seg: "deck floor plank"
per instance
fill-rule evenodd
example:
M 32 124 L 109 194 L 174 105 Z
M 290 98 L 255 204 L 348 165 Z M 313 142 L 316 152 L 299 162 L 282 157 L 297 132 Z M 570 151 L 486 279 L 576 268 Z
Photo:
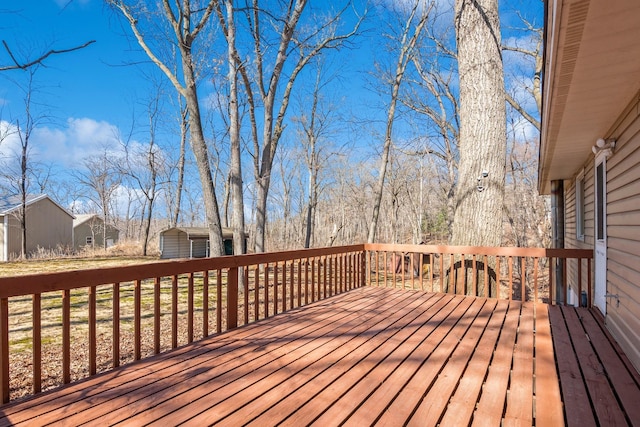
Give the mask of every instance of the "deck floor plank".
M 350 309 L 336 308 L 332 317 L 323 320 L 319 318 L 305 329 L 292 333 L 286 333 L 277 340 L 267 345 L 250 346 L 250 351 L 223 363 L 217 363 L 215 358 L 211 359 L 212 364 L 207 370 L 185 380 L 167 382 L 160 388 L 148 388 L 146 397 L 140 400 L 127 411 L 106 412 L 103 416 L 92 421 L 103 424 L 112 424 L 118 422 L 142 424 L 152 422 L 164 416 L 177 417 L 185 406 L 204 397 L 213 402 L 213 392 L 223 400 L 233 395 L 237 391 L 249 386 L 259 379 L 257 375 L 268 376 L 270 369 L 262 369 L 266 364 L 273 368 L 282 364 L 281 358 L 296 350 L 314 345 L 312 341 L 314 336 L 341 335 L 343 323 L 362 317 L 362 311 L 370 310 L 375 314 L 376 307 L 369 300 L 365 306 L 357 306 Z M 401 307 L 405 304 L 410 304 L 414 301 L 404 294 L 401 298 L 392 298 L 387 301 L 389 308 Z M 167 414 L 163 402 L 170 402 L 171 414 Z M 170 421 L 163 420 L 164 425 L 173 425 Z M 140 407 L 146 409 L 141 412 Z
M 277 423 L 283 421 L 288 415 L 293 413 L 299 408 L 312 399 L 316 402 L 316 396 L 326 389 L 330 387 L 343 375 L 349 372 L 351 368 L 363 358 L 375 350 L 375 346 L 370 345 L 360 347 L 349 355 L 349 358 L 341 359 L 337 364 L 333 365 L 331 370 L 327 370 L 303 386 L 294 393 L 288 395 L 274 406 L 257 418 L 253 420 L 251 424 L 256 426 L 271 423 Z M 451 311 L 454 306 L 451 296 L 439 297 L 438 302 L 432 306 L 432 323 L 439 324 L 438 316 L 442 313 L 447 313 Z M 390 336 L 391 331 L 385 332 L 387 337 Z
M 578 358 L 578 364 L 581 368 L 582 372 L 594 410 L 600 425 L 611 426 L 626 426 L 628 425 L 624 414 L 619 405 L 606 377 L 603 365 L 596 354 L 579 318 L 577 312 L 573 309 L 562 310 L 576 354 Z M 568 418 L 572 415 L 568 413 Z
M 339 358 L 351 353 L 363 344 L 371 345 L 384 338 L 384 334 L 378 333 L 390 330 L 389 325 L 396 323 L 401 323 L 397 327 L 401 330 L 414 313 L 419 313 L 426 310 L 436 298 L 425 300 L 415 299 L 399 311 L 378 317 L 372 317 L 372 323 L 363 322 L 362 317 L 354 319 L 345 326 L 345 331 L 335 334 L 336 337 L 319 335 L 315 340 L 322 344 L 315 353 L 300 355 L 293 352 L 288 353 L 282 369 L 277 369 L 273 366 L 266 366 L 261 369 L 266 376 L 252 384 L 251 388 L 246 388 L 235 393 L 228 388 L 218 390 L 223 395 L 233 395 L 235 399 L 229 399 L 219 404 L 206 407 L 198 413 L 194 411 L 194 405 L 189 405 L 181 408 L 169 416 L 157 422 L 174 424 L 186 421 L 193 425 L 205 425 L 224 418 L 224 423 L 230 425 L 236 424 L 233 420 L 226 419 L 227 416 L 247 405 L 252 406 L 252 402 L 259 397 L 262 402 L 262 396 L 277 384 L 290 380 L 296 381 L 296 375 L 310 366 L 314 361 L 319 360 L 320 364 L 315 367 L 329 364 Z M 207 400 L 217 401 L 216 395 L 207 395 Z M 307 379 L 304 374 L 299 380 Z M 255 377 L 262 373 L 254 372 Z M 372 338 L 371 334 L 377 335 Z
M 503 325 L 508 308 L 508 301 L 498 301 L 497 306 L 492 316 L 483 336 L 474 353 L 461 379 L 458 387 L 453 395 L 441 421 L 441 425 L 469 425 L 481 391 L 499 335 Z
M 513 356 L 513 364 L 505 417 L 503 426 L 533 425 L 533 400 L 534 366 L 534 311 L 532 303 L 524 303 L 522 309 Z
M 600 360 L 605 360 L 608 362 L 603 365 L 625 413 L 629 424 L 635 426 L 640 426 L 640 388 L 634 377 L 633 373 L 628 370 L 626 365 L 612 346 L 610 340 L 601 327 L 590 313 L 587 313 L 581 318 L 587 334 Z
M 564 397 L 565 412 L 567 413 L 567 425 L 571 427 L 596 427 L 596 418 L 592 408 L 586 386 L 582 379 L 582 375 L 576 354 L 571 343 L 571 338 L 560 307 L 549 307 L 549 317 L 553 326 L 553 340 L 556 348 L 560 348 L 563 350 L 556 353 L 556 357 L 562 390 Z
M 467 304 L 461 304 L 456 309 L 442 324 L 430 338 L 426 344 L 420 349 L 420 353 L 424 360 L 415 374 L 377 420 L 377 424 L 382 426 L 404 424 L 419 404 L 428 389 L 435 380 L 452 353 L 455 347 L 468 328 L 470 318 L 474 318 L 483 305 L 479 304 L 471 305 Z
M 456 388 L 474 350 L 483 334 L 496 305 L 497 300 L 488 300 L 476 318 L 472 322 L 465 336 L 461 338 L 459 344 L 444 368 L 440 373 L 436 381 L 423 398 L 420 404 L 411 418 L 409 425 L 417 426 L 436 425 L 442 416 L 453 393 Z
M 256 405 L 246 405 L 235 412 L 224 421 L 232 424 L 250 420 L 255 424 L 262 425 L 280 421 L 281 417 L 274 416 L 275 413 L 283 414 L 292 412 L 304 402 L 293 403 L 285 398 L 289 398 L 292 390 L 302 390 L 304 386 L 306 391 L 299 396 L 313 394 L 322 390 L 323 386 L 330 384 L 332 379 L 325 373 L 328 367 L 336 367 L 345 372 L 349 369 L 345 357 L 350 356 L 357 352 L 362 352 L 368 349 L 363 341 L 359 340 L 352 346 L 342 345 L 326 358 L 314 360 L 310 365 L 289 381 L 284 381 L 274 388 L 266 391 L 260 398 L 260 403 Z M 425 316 L 429 318 L 433 316 L 434 310 L 447 304 L 448 299 L 437 297 L 429 299 L 429 306 L 422 305 L 415 311 L 418 315 L 410 324 Z M 370 352 L 374 349 L 369 346 Z
M 401 425 L 530 425 L 543 426 L 636 425 L 640 420 L 640 378 L 601 323 L 601 319 L 590 310 L 408 290 L 363 287 L 229 331 L 129 365 L 19 401 L 0 406 L 0 425 L 225 425 L 316 425 L 320 426 Z

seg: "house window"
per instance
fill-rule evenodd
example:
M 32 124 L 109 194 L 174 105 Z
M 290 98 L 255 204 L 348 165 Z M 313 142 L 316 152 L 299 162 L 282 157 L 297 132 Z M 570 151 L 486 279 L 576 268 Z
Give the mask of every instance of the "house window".
M 86 245 L 93 245 L 93 237 L 91 236 L 87 236 L 86 239 Z
M 585 186 L 584 175 L 584 171 L 578 175 L 576 179 L 576 183 L 575 188 L 576 192 L 575 196 L 576 210 L 576 238 L 581 241 L 584 241 L 585 225 L 585 199 L 584 192 Z

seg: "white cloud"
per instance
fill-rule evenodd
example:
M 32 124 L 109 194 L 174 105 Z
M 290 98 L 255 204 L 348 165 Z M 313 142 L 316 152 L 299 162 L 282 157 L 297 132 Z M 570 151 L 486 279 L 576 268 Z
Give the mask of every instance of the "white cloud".
M 87 157 L 99 155 L 105 152 L 121 152 L 121 146 L 118 127 L 104 121 L 98 121 L 87 118 L 68 118 L 65 128 L 57 129 L 45 127 L 36 129 L 33 134 L 33 145 L 34 153 L 37 153 L 38 161 L 55 164 L 67 168 L 78 168 Z
M 14 157 L 20 150 L 21 145 L 17 127 L 13 124 L 3 120 L 0 123 L 0 160 Z

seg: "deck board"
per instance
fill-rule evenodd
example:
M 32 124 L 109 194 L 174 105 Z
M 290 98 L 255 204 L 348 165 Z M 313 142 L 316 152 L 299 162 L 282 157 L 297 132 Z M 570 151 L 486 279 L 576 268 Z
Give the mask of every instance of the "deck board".
M 36 396 L 0 407 L 0 425 L 228 425 L 348 425 L 491 425 L 637 425 L 640 419 L 640 380 L 598 319 L 590 310 L 435 293 L 364 287 L 266 319 Z

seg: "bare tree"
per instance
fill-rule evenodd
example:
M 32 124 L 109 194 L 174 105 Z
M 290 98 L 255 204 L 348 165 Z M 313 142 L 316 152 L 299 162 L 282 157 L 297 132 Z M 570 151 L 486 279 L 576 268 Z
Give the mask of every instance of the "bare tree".
M 290 0 L 279 3 L 270 3 L 271 9 L 267 9 L 257 0 L 252 0 L 251 4 L 244 8 L 244 15 L 253 45 L 250 53 L 251 59 L 242 61 L 239 65 L 245 92 L 249 102 L 251 129 L 253 144 L 254 172 L 256 183 L 256 217 L 255 248 L 256 252 L 264 252 L 267 218 L 267 204 L 274 159 L 279 142 L 285 127 L 284 122 L 294 84 L 302 71 L 311 61 L 327 49 L 337 49 L 358 31 L 362 17 L 358 18 L 352 30 L 339 34 L 338 29 L 342 17 L 351 6 L 351 2 L 347 2 L 344 8 L 327 18 L 313 17 L 314 23 L 299 29 L 302 16 L 308 2 L 307 0 Z M 263 113 L 261 122 L 262 128 L 261 137 L 258 128 L 258 102 Z M 288 73 L 283 75 L 286 64 Z M 245 58 L 245 53 L 241 52 L 241 58 Z M 266 33 L 271 28 L 273 33 Z M 276 53 L 272 56 L 268 56 L 272 52 Z
M 176 73 L 161 58 L 159 53 L 154 52 L 150 43 L 154 39 L 153 34 L 143 34 L 143 23 L 156 26 L 150 22 L 154 17 L 149 11 L 149 4 L 140 3 L 131 6 L 124 0 L 107 0 L 127 21 L 138 43 L 151 60 L 168 78 L 179 93 L 184 97 L 188 109 L 190 140 L 198 169 L 201 183 L 207 224 L 209 230 L 210 250 L 212 256 L 224 255 L 224 249 L 219 209 L 209 157 L 209 153 L 204 135 L 197 86 L 198 81 L 197 66 L 193 53 L 194 42 L 210 22 L 210 18 L 219 1 L 212 0 L 193 3 L 189 0 L 178 0 L 172 3 L 168 0 L 162 0 L 159 12 L 169 25 L 173 34 L 174 43 L 178 48 L 181 67 L 180 72 Z
M 158 85 L 158 93 L 150 99 L 147 105 L 149 141 L 146 145 L 132 144 L 134 146 L 124 145 L 125 155 L 124 164 L 120 161 L 114 166 L 122 176 L 126 176 L 133 181 L 144 197 L 142 212 L 144 216 L 142 220 L 143 238 L 143 255 L 147 256 L 151 225 L 155 204 L 159 189 L 163 184 L 160 180 L 161 172 L 165 163 L 162 152 L 156 143 L 156 134 L 160 113 L 160 100 L 162 93 L 161 87 Z
M 426 6 L 424 1 L 416 0 L 413 4 L 404 25 L 399 42 L 397 59 L 394 73 L 389 80 L 390 86 L 390 98 L 388 107 L 382 156 L 376 186 L 374 190 L 374 199 L 373 210 L 368 231 L 367 241 L 372 244 L 376 239 L 376 234 L 385 179 L 392 141 L 396 109 L 400 87 L 408 65 L 415 53 L 415 48 L 429 15 L 432 5 Z
M 84 170 L 75 173 L 76 180 L 87 190 L 86 197 L 100 210 L 103 223 L 103 245 L 106 250 L 107 238 L 106 233 L 108 224 L 110 223 L 111 208 L 112 198 L 121 182 L 121 176 L 114 167 L 115 162 L 110 153 L 105 150 L 101 155 L 87 158 L 84 162 Z

